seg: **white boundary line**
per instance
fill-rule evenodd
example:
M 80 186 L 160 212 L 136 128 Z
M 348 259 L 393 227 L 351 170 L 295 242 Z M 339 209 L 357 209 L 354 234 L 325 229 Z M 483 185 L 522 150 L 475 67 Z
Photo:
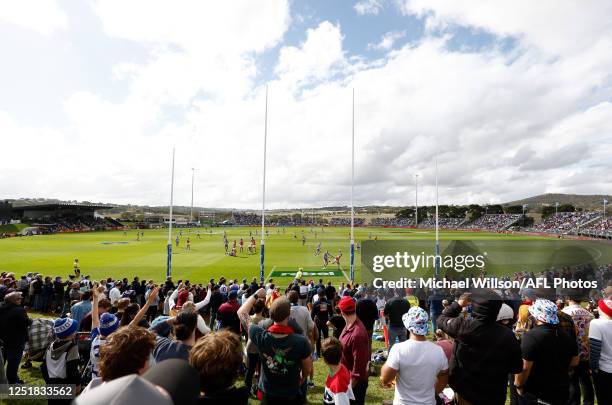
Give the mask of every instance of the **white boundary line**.
M 264 278 L 264 282 L 267 282 L 270 278 L 271 275 L 274 270 L 275 270 L 276 266 L 273 266 L 271 270 L 269 272 L 267 276 L 267 277 Z
M 345 271 L 342 266 L 340 266 L 340 270 L 341 270 L 346 280 L 350 283 L 351 281 L 349 277 L 347 275 Z

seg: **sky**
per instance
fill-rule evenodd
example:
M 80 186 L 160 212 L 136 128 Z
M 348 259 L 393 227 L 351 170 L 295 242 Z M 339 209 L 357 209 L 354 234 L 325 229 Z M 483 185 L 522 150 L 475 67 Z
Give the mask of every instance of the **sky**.
M 174 203 L 189 206 L 194 167 L 195 206 L 249 208 L 261 207 L 266 85 L 268 92 L 266 206 L 270 208 L 313 207 L 349 204 L 351 192 L 352 97 L 354 91 L 355 174 L 354 205 L 413 205 L 417 174 L 419 204 L 434 203 L 435 163 L 437 159 L 440 203 L 500 203 L 543 193 L 608 194 L 612 193 L 612 4 L 607 0 L 488 1 L 484 0 L 299 0 L 168 1 L 148 0 L 17 0 L 0 2 L 0 198 L 42 197 L 95 202 L 167 205 L 170 199 L 172 148 L 176 150 Z

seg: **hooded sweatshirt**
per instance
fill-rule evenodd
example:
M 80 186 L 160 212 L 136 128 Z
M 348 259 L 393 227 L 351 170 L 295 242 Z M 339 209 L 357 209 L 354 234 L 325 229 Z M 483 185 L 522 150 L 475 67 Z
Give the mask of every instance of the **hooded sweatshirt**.
M 519 373 L 522 369 L 522 358 L 520 345 L 510 329 L 496 322 L 497 315 L 502 304 L 501 297 L 491 290 L 480 290 L 473 293 L 471 298 L 473 311 L 471 319 L 460 316 L 463 308 L 455 301 L 444 310 L 437 321 L 437 326 L 456 340 L 449 368 L 449 384 L 460 396 L 475 405 L 485 404 L 490 405 L 505 404 L 507 389 L 508 374 Z
M 48 348 L 43 361 L 42 370 L 43 377 L 48 384 L 71 384 L 80 385 L 80 374 L 78 369 L 79 357 L 78 346 L 74 340 L 55 340 Z

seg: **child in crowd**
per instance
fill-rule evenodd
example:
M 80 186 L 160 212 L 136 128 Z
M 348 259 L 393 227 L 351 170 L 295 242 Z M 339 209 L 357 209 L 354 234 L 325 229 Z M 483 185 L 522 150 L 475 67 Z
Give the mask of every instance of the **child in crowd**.
M 335 405 L 349 405 L 350 401 L 355 399 L 352 389 L 351 382 L 351 375 L 347 368 L 340 363 L 342 355 L 342 344 L 336 337 L 331 337 L 324 340 L 322 343 L 321 353 L 325 363 L 329 368 L 329 373 L 326 380 L 323 401 L 324 404 Z

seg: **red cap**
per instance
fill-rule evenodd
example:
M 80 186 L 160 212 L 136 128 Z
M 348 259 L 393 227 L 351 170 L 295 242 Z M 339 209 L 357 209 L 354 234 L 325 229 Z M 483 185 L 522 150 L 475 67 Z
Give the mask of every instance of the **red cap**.
M 612 318 L 612 299 L 600 299 L 598 303 L 599 310 L 605 313 L 608 317 Z
M 342 313 L 350 313 L 355 312 L 356 306 L 355 301 L 352 297 L 348 296 L 344 296 L 339 302 L 338 306 Z

